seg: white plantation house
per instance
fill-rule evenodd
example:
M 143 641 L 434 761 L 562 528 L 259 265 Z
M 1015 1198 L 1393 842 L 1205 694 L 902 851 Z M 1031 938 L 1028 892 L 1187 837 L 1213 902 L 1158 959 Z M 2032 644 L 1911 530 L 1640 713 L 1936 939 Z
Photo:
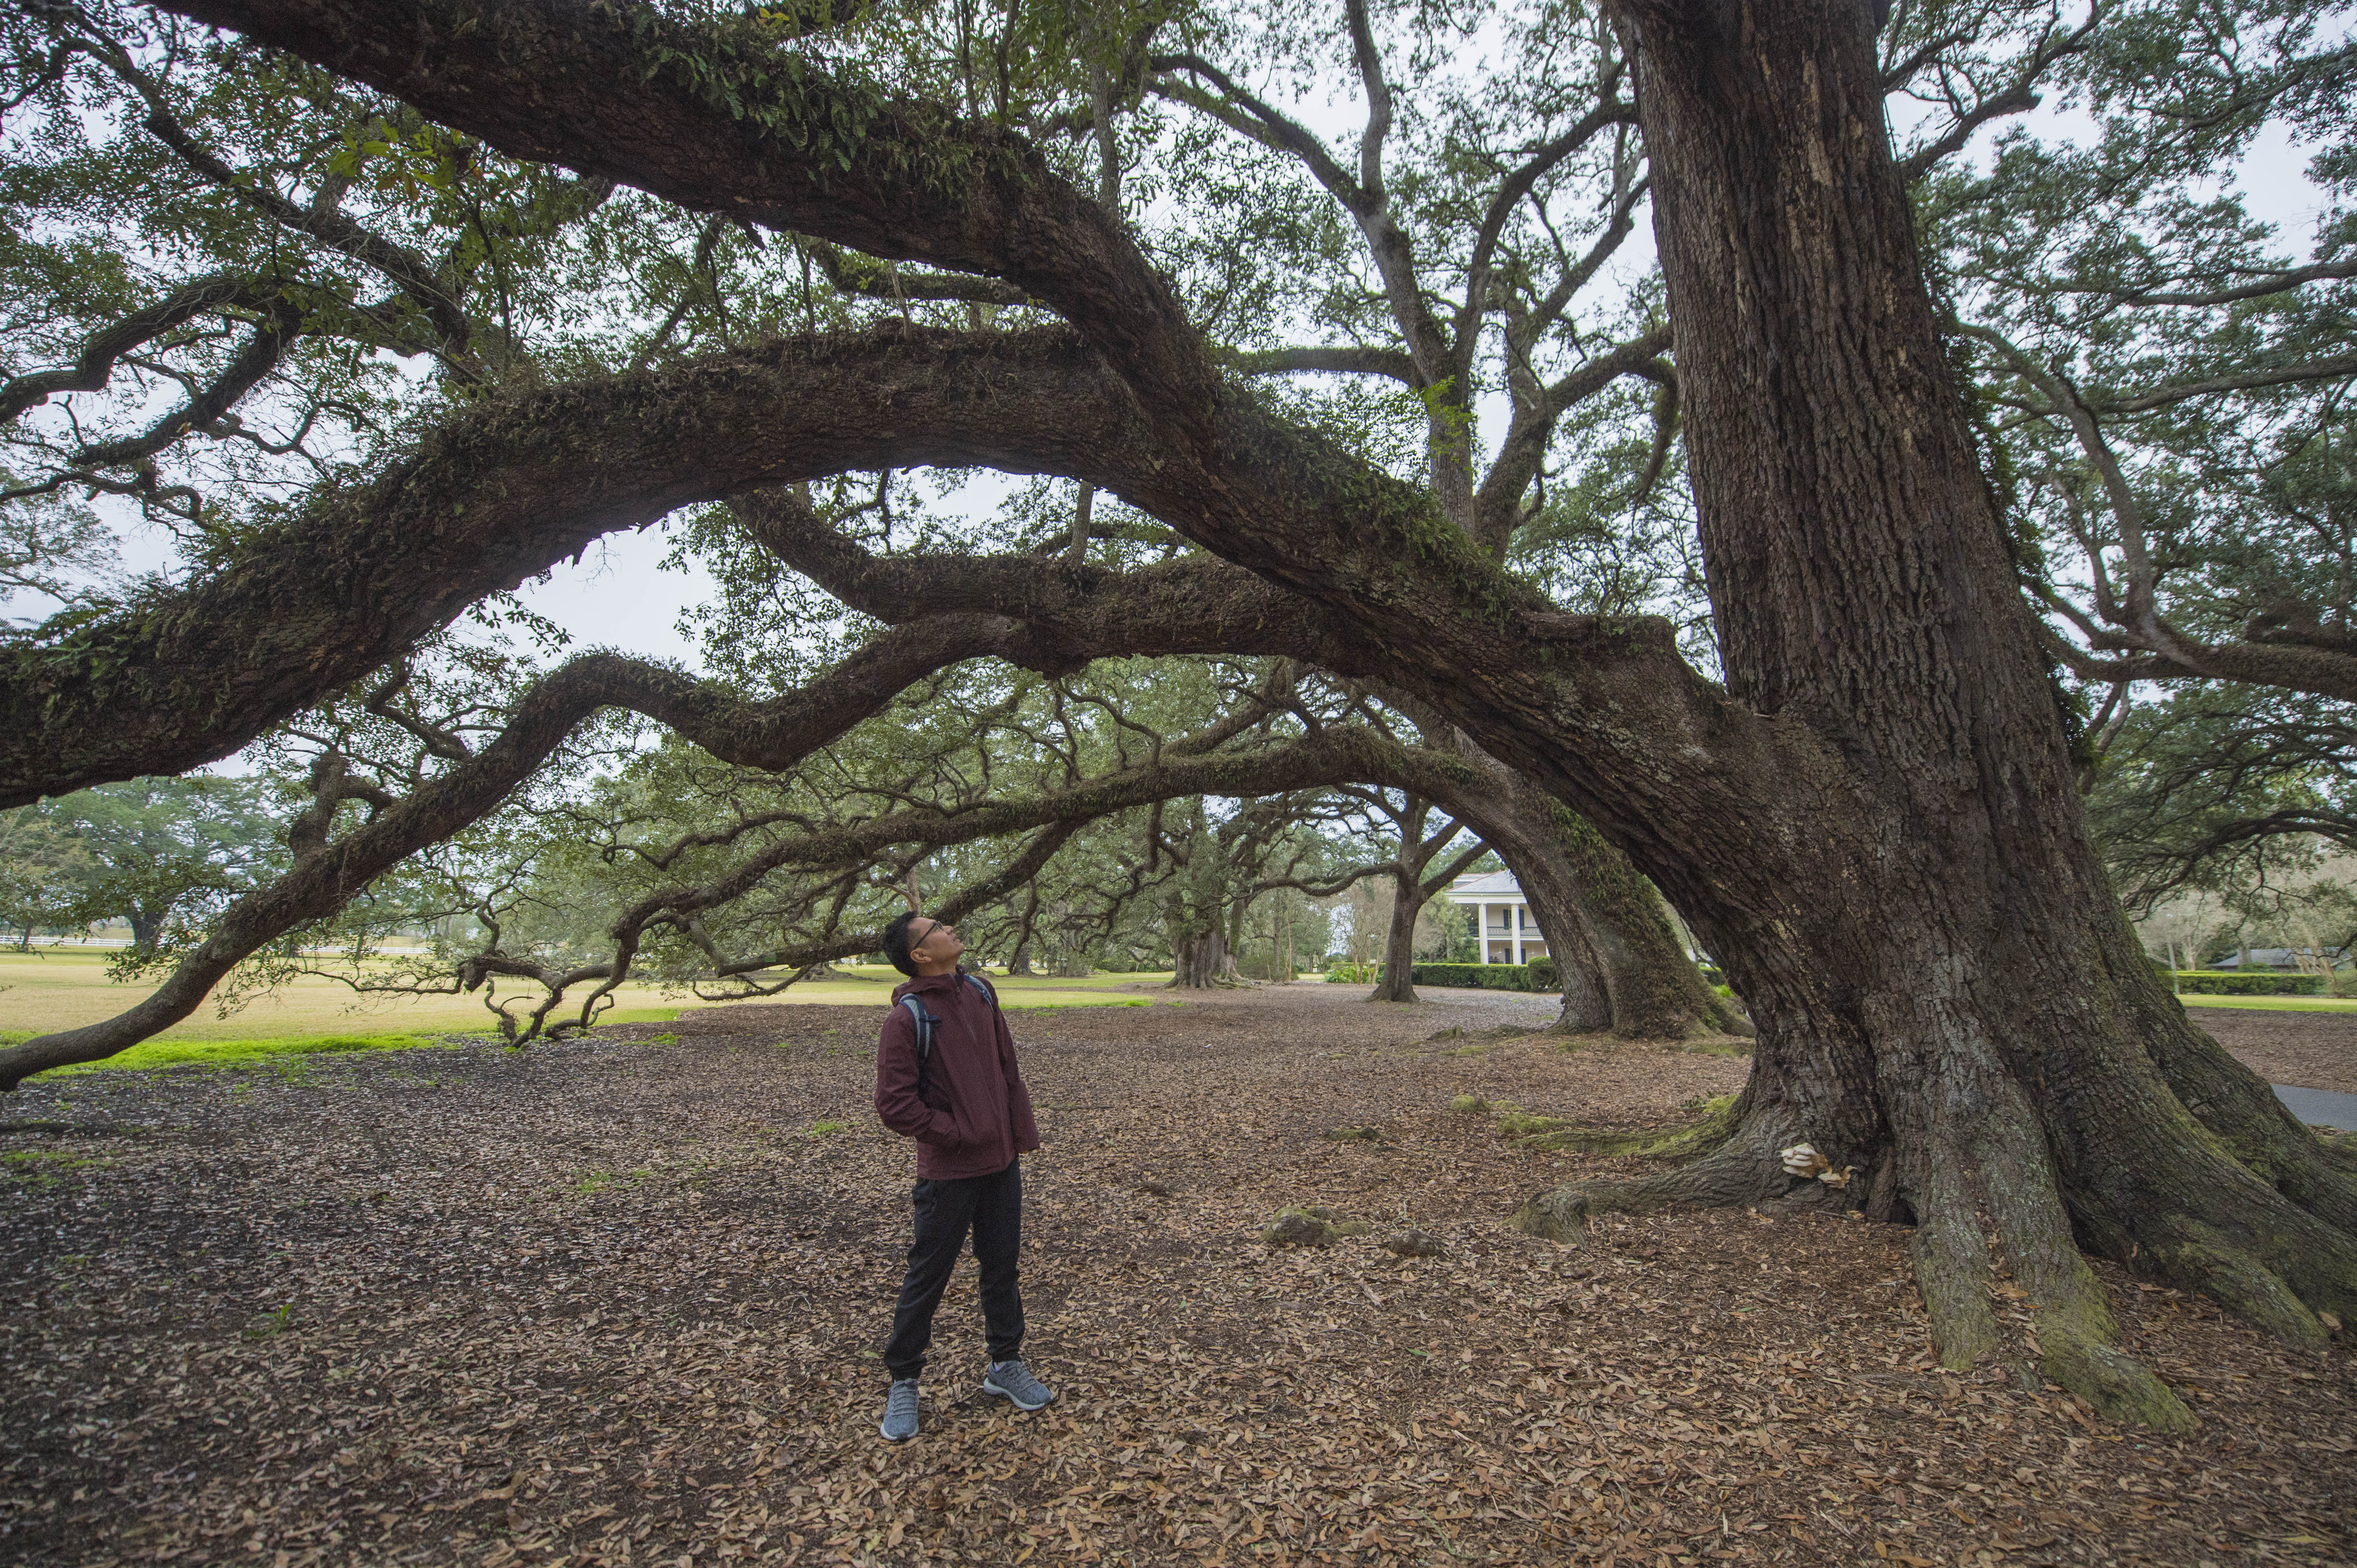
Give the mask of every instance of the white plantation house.
M 1525 897 L 1511 873 L 1502 872 L 1460 876 L 1445 890 L 1447 899 L 1472 909 L 1483 962 L 1520 964 L 1550 952 L 1546 940 L 1532 916 Z

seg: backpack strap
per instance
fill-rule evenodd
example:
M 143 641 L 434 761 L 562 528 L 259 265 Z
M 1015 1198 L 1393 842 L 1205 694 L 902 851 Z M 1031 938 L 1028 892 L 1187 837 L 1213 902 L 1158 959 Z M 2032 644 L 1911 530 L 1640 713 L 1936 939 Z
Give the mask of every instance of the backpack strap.
M 934 1028 L 938 1021 L 927 1011 L 920 999 L 912 994 L 899 999 L 899 1004 L 909 1012 L 914 1026 L 916 1053 L 919 1064 L 918 1092 L 920 1101 L 927 1086 L 930 1054 L 932 1045 Z
M 977 975 L 968 972 L 963 975 L 964 982 L 980 993 L 992 1008 L 996 1010 L 998 1005 L 994 988 L 985 980 Z

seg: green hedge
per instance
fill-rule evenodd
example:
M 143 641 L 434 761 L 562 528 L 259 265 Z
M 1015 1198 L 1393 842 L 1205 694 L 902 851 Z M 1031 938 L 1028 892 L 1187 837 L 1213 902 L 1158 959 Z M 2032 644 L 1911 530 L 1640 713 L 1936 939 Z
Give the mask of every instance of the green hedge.
M 2181 991 L 2198 994 L 2259 995 L 2319 995 L 2326 993 L 2325 975 L 2268 971 L 2253 972 L 2186 971 L 2175 972 L 2175 983 Z
M 1560 988 L 1560 976 L 1551 958 L 1539 957 L 1526 965 L 1426 962 L 1414 964 L 1411 978 L 1414 985 L 1548 993 Z M 2200 994 L 2319 995 L 2327 992 L 2325 976 L 2268 971 L 2255 972 L 2178 971 L 2175 981 L 2183 992 Z M 1334 983 L 1373 984 L 1379 977 L 1381 965 L 1340 965 L 1327 972 L 1327 981 Z M 1721 995 L 1731 995 L 1711 967 L 1702 972 Z
M 1412 965 L 1411 983 L 1418 986 L 1476 988 L 1527 992 L 1559 988 L 1560 982 L 1551 960 L 1539 958 L 1525 965 L 1442 962 L 1421 962 Z M 1325 977 L 1329 983 L 1374 984 L 1386 965 L 1353 966 L 1343 964 L 1329 970 Z
M 1528 992 L 1535 989 L 1529 965 L 1429 962 L 1412 965 L 1411 983 L 1418 986 L 1472 988 Z
M 1442 962 L 1421 962 L 1412 966 L 1411 983 L 1422 986 L 1491 989 L 1527 992 L 1554 992 L 1561 987 L 1560 972 L 1551 957 L 1541 955 L 1523 965 Z M 1331 983 L 1376 983 L 1383 965 L 1351 966 L 1343 963 L 1329 970 L 1325 978 Z

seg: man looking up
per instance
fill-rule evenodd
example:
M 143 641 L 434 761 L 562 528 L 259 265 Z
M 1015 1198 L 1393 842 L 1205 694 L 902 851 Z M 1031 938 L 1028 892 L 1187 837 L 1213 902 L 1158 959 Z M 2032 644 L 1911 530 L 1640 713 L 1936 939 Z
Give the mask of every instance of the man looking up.
M 913 912 L 898 918 L 885 929 L 884 953 L 910 980 L 899 986 L 879 1041 L 875 1110 L 888 1129 L 918 1141 L 913 1240 L 884 1360 L 892 1380 L 880 1432 L 888 1441 L 905 1442 L 919 1432 L 919 1384 L 935 1310 L 971 1230 L 978 1271 L 990 1365 L 981 1387 L 1030 1412 L 1056 1397 L 1018 1359 L 1024 1325 L 1018 1285 L 1021 1192 L 1018 1155 L 1040 1146 L 1033 1112 L 1006 1025 L 987 983 L 961 970 L 963 943 L 950 925 Z

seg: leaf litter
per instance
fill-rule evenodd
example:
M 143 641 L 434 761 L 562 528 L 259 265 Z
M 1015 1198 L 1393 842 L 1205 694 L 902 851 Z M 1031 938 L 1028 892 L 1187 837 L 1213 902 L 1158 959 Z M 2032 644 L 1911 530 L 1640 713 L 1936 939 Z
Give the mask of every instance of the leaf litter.
M 491 1047 L 333 1063 L 303 1077 L 186 1071 L 81 1077 L 21 1091 L 0 1162 L 0 1270 L 13 1304 L 0 1335 L 0 1560 L 30 1563 L 2165 1563 L 2196 1564 L 2349 1562 L 2357 1392 L 2345 1340 L 2312 1356 L 2104 1266 L 2126 1344 L 2189 1394 L 2205 1424 L 2182 1442 L 2113 1426 L 2061 1393 L 1935 1366 L 1898 1228 L 1721 1211 L 1607 1219 L 1584 1251 L 1534 1240 L 1504 1222 L 1534 1190 L 1641 1164 L 1525 1150 L 1460 1097 L 1608 1126 L 1653 1125 L 1741 1084 L 1744 1062 L 1720 1054 L 1517 1033 L 1545 1017 L 1540 999 L 1481 993 L 1376 1007 L 1343 987 L 1306 985 L 1014 1018 L 1048 1146 L 1027 1161 L 1027 1355 L 1062 1400 L 1030 1418 L 977 1392 L 983 1353 L 970 1258 L 941 1309 L 920 1439 L 897 1449 L 879 1441 L 880 1348 L 905 1245 L 910 1155 L 866 1110 L 875 1009 L 746 1006 L 515 1053 Z M 1318 1207 L 1369 1227 L 1314 1249 L 1265 1246 L 1258 1234 L 1286 1207 Z M 1383 1242 L 1413 1230 L 1439 1255 L 1397 1257 Z M 2027 1336 L 2028 1306 L 2000 1281 L 2000 1306 Z

